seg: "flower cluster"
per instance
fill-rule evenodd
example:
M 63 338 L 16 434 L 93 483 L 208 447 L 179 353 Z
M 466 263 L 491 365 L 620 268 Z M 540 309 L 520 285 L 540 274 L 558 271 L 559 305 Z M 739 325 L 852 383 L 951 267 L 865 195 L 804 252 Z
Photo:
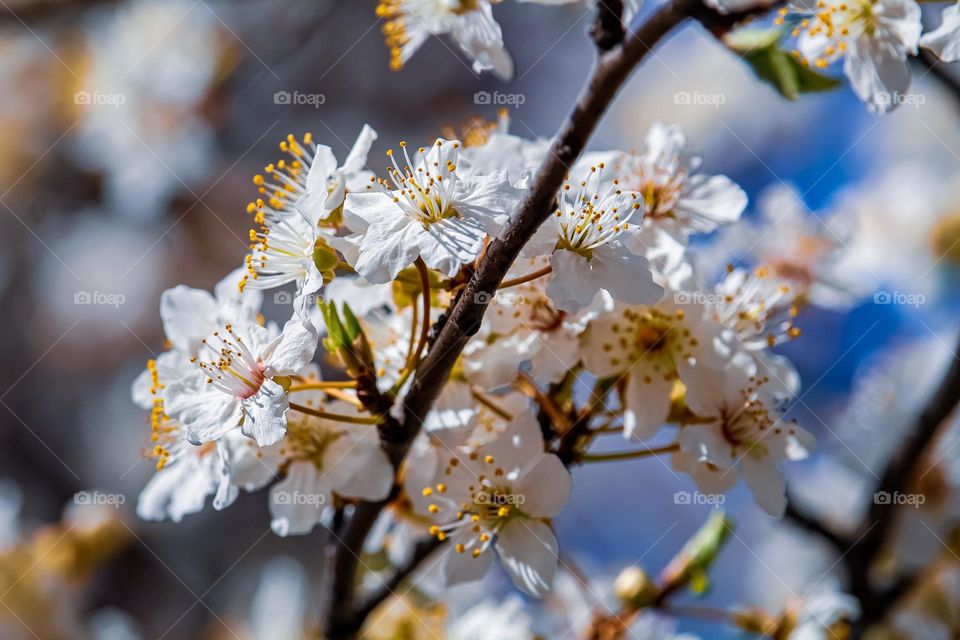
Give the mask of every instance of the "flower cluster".
M 875 113 L 886 113 L 907 101 L 911 78 L 909 57 L 918 55 L 919 47 L 924 47 L 945 63 L 960 60 L 960 8 L 955 5 L 942 10 L 942 24 L 937 29 L 923 33 L 920 3 L 911 0 L 804 0 L 781 9 L 777 22 L 782 25 L 789 21 L 792 35 L 797 38 L 797 56 L 803 63 L 819 68 L 825 68 L 842 59 L 844 72 L 857 96 Z
M 569 501 L 574 466 L 611 457 L 590 451 L 597 436 L 613 432 L 644 446 L 615 458 L 666 455 L 707 494 L 722 493 L 743 479 L 765 511 L 782 515 L 786 502 L 781 462 L 804 458 L 813 447 L 811 435 L 781 413 L 800 385 L 792 364 L 770 348 L 800 335 L 794 322 L 822 275 L 783 263 L 789 252 L 726 271 L 715 284 L 702 280 L 689 239 L 737 221 L 748 204 L 744 192 L 726 176 L 708 174 L 678 127 L 656 123 L 639 152 L 591 152 L 572 168 L 551 212 L 498 289 L 465 302 L 488 310 L 400 466 L 382 449 L 377 427 L 404 393 L 429 346 L 428 331 L 443 309 L 455 301 L 486 246 L 527 194 L 531 172 L 547 153 L 542 143 L 510 135 L 504 119 L 465 141 L 442 138 L 413 150 L 404 142 L 388 151 L 384 178 L 365 166 L 377 134 L 366 126 L 344 162 L 309 135 L 282 140 L 283 157 L 252 180 L 259 194 L 247 209 L 252 221 L 250 253 L 211 293 L 181 286 L 164 293 L 160 309 L 169 349 L 151 361 L 133 386 L 134 400 L 151 414 L 151 449 L 158 471 L 139 498 L 141 517 L 176 520 L 201 509 L 210 495 L 217 510 L 268 484 L 272 529 L 279 535 L 304 534 L 358 500 L 392 500 L 369 542 L 399 564 L 430 537 L 446 546 L 439 573 L 447 585 L 481 578 L 496 555 L 519 589 L 539 598 L 551 591 L 560 553 L 551 522 Z M 293 287 L 288 314 L 278 325 L 262 315 L 263 291 Z M 652 446 L 668 429 L 674 435 L 668 445 Z

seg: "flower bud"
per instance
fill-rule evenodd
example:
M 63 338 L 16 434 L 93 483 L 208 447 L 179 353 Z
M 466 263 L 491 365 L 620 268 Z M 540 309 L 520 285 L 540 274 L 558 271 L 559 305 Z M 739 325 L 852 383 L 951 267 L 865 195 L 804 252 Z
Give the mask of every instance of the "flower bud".
M 659 591 L 646 572 L 638 567 L 630 567 L 620 572 L 613 585 L 615 594 L 625 608 L 632 611 L 638 610 L 648 606 L 653 603 L 658 595 Z

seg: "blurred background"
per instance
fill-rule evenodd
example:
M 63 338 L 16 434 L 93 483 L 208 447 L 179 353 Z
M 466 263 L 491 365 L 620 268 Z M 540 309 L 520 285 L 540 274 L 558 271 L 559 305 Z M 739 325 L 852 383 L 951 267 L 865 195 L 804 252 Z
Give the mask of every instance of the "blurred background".
M 257 626 L 255 602 L 264 603 L 264 577 L 283 575 L 278 602 L 313 615 L 323 534 L 281 539 L 270 532 L 266 493 L 245 494 L 226 511 L 205 510 L 178 523 L 142 523 L 134 514 L 137 494 L 152 473 L 148 418 L 130 402 L 129 387 L 147 359 L 164 348 L 158 308 L 160 292 L 179 283 L 208 289 L 241 261 L 248 245 L 245 205 L 255 194 L 250 178 L 277 157 L 280 139 L 308 131 L 342 157 L 365 122 L 381 134 L 370 163 L 380 169 L 383 149 L 401 139 L 424 142 L 476 115 L 494 119 L 498 105 L 484 104 L 477 91 L 523 96 L 509 111 L 513 134 L 550 137 L 562 121 L 591 67 L 595 49 L 585 33 L 593 13 L 586 2 L 557 8 L 505 2 L 494 9 L 517 69 L 511 83 L 475 74 L 449 41 L 431 38 L 401 73 L 391 72 L 373 1 L 285 0 L 0 0 L 0 304 L 5 310 L 0 337 L 0 529 L 3 637 L 59 637 L 148 638 L 241 637 Z M 769 188 L 794 188 L 817 219 L 839 219 L 857 230 L 850 238 L 851 270 L 871 275 L 871 291 L 910 293 L 919 304 L 890 304 L 874 294 L 849 305 L 806 311 L 799 322 L 805 336 L 782 349 L 799 367 L 804 386 L 795 416 L 819 438 L 815 457 L 788 469 L 792 490 L 813 510 L 840 521 L 866 506 L 877 470 L 897 442 L 892 407 L 910 417 L 948 358 L 959 330 L 953 269 L 959 262 L 960 105 L 957 94 L 922 68 L 915 69 L 914 99 L 883 119 L 870 115 L 847 88 L 786 101 L 701 28 L 689 26 L 651 56 L 622 93 L 590 146 L 640 148 L 649 125 L 659 120 L 680 124 L 704 155 L 706 172 L 727 174 L 745 188 L 755 204 Z M 612 574 L 634 562 L 658 571 L 708 515 L 710 505 L 677 505 L 674 492 L 693 490 L 692 482 L 654 459 L 577 469 L 572 503 L 556 522 L 562 549 L 589 573 Z M 824 543 L 762 513 L 742 488 L 729 495 L 725 507 L 739 525 L 711 577 L 717 586 L 705 600 L 716 607 L 755 603 L 776 606 L 833 577 Z M 37 577 L 62 574 L 68 578 L 56 612 L 17 594 Z M 718 625 L 683 621 L 679 627 L 705 637 L 728 637 Z M 942 544 L 929 526 L 910 545 L 933 552 Z M 705 270 L 731 259 L 703 246 Z M 83 491 L 113 496 L 111 504 L 83 505 Z M 865 400 L 859 388 L 879 375 L 886 385 Z M 911 406 L 888 376 L 915 392 Z M 30 557 L 8 552 L 32 544 Z

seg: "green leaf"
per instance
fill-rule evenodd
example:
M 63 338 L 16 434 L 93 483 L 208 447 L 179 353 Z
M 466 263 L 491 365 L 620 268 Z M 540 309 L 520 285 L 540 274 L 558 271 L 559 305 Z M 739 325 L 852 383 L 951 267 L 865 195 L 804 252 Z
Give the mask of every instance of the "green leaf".
M 361 332 L 362 330 L 359 322 L 347 303 L 344 303 L 342 309 L 347 336 L 351 344 Z
M 325 340 L 324 343 L 330 351 L 335 351 L 349 342 L 346 338 L 346 331 L 341 323 L 338 313 L 333 303 L 322 303 L 321 307 L 326 325 L 328 336 Z
M 811 68 L 796 57 L 781 47 L 781 41 L 785 32 L 783 27 L 776 28 L 744 29 L 732 32 L 726 36 L 724 40 L 728 47 L 740 55 L 760 79 L 773 86 L 781 95 L 790 100 L 796 100 L 801 94 L 826 91 L 840 86 L 840 80 L 826 76 Z

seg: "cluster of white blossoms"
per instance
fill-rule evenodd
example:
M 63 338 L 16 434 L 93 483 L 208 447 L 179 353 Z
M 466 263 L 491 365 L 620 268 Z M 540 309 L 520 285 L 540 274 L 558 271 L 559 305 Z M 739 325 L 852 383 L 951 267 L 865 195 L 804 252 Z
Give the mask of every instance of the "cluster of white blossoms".
M 797 38 L 797 55 L 806 63 L 824 69 L 839 60 L 843 60 L 843 70 L 856 94 L 874 113 L 886 113 L 907 101 L 911 78 L 909 57 L 918 55 L 919 47 L 926 48 L 944 62 L 960 61 L 960 4 L 943 9 L 940 27 L 923 34 L 920 3 L 913 0 L 801 0 L 781 9 L 777 21 L 780 25 L 788 22 L 792 27 L 792 35 Z
M 460 295 L 483 252 L 527 194 L 532 173 L 548 152 L 543 142 L 510 135 L 502 122 L 473 129 L 463 140 L 441 138 L 415 149 L 403 142 L 388 151 L 384 175 L 367 169 L 367 156 L 378 136 L 366 126 L 344 161 L 309 136 L 289 136 L 279 145 L 285 157 L 256 176 L 249 255 L 211 293 L 180 286 L 163 293 L 161 315 L 169 349 L 152 360 L 133 386 L 134 401 L 150 412 L 151 450 L 158 471 L 140 496 L 138 511 L 143 518 L 176 520 L 202 509 L 209 496 L 218 510 L 234 502 L 240 490 L 254 491 L 268 486 L 272 529 L 281 536 L 307 533 L 357 502 L 390 500 L 366 546 L 400 565 L 426 539 L 444 543 L 438 578 L 447 585 L 480 579 L 496 557 L 519 589 L 537 598 L 549 593 L 558 569 L 559 544 L 551 523 L 569 501 L 575 466 L 612 458 L 589 450 L 598 435 L 613 433 L 643 445 L 614 459 L 664 454 L 706 494 L 725 492 L 742 479 L 765 511 L 779 517 L 787 504 L 782 464 L 809 455 L 813 436 L 782 414 L 799 389 L 798 375 L 788 360 L 770 349 L 800 335 L 794 320 L 825 276 L 804 266 L 788 251 L 754 252 L 752 264 L 728 268 L 717 283 L 701 278 L 689 240 L 737 221 L 747 206 L 747 195 L 726 176 L 708 174 L 678 127 L 657 123 L 638 152 L 590 152 L 571 169 L 546 219 L 497 289 L 460 302 L 485 306 L 482 324 L 471 338 L 405 459 L 396 466 L 381 447 L 378 428 L 402 399 L 429 344 L 429 328 Z M 260 313 L 265 291 L 282 288 L 289 316 L 271 323 Z
M 785 26 L 796 41 L 795 55 L 803 64 L 822 69 L 842 60 L 843 70 L 856 94 L 874 113 L 885 113 L 908 101 L 911 78 L 909 57 L 918 55 L 920 47 L 924 47 L 946 63 L 960 60 L 960 3 L 943 9 L 940 26 L 924 34 L 919 1 L 913 0 L 791 0 L 779 12 L 775 23 Z M 504 80 L 513 77 L 514 64 L 505 48 L 501 29 L 493 16 L 492 6 L 502 0 L 381 0 L 375 12 L 386 21 L 382 29 L 390 52 L 392 69 L 399 70 L 430 36 L 449 35 L 471 62 L 475 72 L 492 71 Z M 732 0 L 709 0 L 707 4 L 722 13 L 746 9 L 756 4 Z M 624 25 L 630 23 L 642 4 L 639 0 L 627 0 L 624 4 Z M 516 0 L 547 5 L 574 4 L 582 0 Z

